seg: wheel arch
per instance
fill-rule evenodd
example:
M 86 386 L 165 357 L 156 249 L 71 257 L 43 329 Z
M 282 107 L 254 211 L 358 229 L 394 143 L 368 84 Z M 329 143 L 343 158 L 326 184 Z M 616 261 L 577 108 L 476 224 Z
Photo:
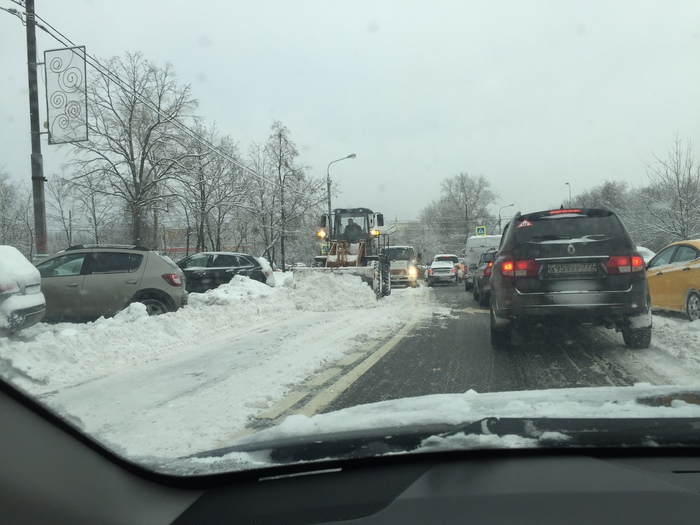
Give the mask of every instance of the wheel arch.
M 133 303 L 142 301 L 142 300 L 151 298 L 159 300 L 165 303 L 168 308 L 171 312 L 176 310 L 177 306 L 171 296 L 163 291 L 158 289 L 152 288 L 146 288 L 148 289 L 139 290 L 132 298 L 130 302 Z

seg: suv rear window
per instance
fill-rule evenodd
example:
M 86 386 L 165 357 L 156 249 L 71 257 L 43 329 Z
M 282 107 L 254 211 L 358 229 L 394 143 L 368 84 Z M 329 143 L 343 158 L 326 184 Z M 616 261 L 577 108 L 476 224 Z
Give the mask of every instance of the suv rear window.
M 574 243 L 587 245 L 589 253 L 597 251 L 611 253 L 620 250 L 628 250 L 631 241 L 622 224 L 615 214 L 609 210 L 593 209 L 567 210 L 553 210 L 520 216 L 514 224 L 515 228 L 514 235 L 516 244 L 520 247 L 520 251 L 536 256 L 547 256 L 547 245 L 566 244 Z
M 533 242 L 553 242 L 565 240 L 576 240 L 581 239 L 602 240 L 607 238 L 620 237 L 624 236 L 622 225 L 612 212 L 608 212 L 604 215 L 596 214 L 577 213 L 548 215 L 541 213 L 523 216 L 516 224 L 516 231 L 515 235 L 518 240 Z

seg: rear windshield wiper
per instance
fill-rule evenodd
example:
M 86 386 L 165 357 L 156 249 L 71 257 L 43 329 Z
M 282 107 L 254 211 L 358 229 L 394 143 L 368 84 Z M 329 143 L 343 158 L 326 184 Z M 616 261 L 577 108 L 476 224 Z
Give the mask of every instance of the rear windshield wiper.
M 554 240 L 560 240 L 571 239 L 571 236 L 550 234 L 552 235 L 537 235 L 532 237 L 531 240 L 543 241 Z

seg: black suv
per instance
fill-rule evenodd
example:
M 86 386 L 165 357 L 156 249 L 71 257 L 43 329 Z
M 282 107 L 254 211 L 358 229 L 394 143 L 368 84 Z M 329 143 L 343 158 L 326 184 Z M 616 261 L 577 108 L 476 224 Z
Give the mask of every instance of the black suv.
M 558 209 L 525 214 L 517 213 L 505 229 L 492 271 L 490 311 L 492 347 L 503 348 L 510 346 L 512 329 L 515 323 L 539 322 L 552 318 L 601 325 L 621 331 L 626 345 L 633 348 L 645 348 L 650 345 L 652 324 L 649 293 L 646 278 L 644 261 L 623 224 L 613 212 L 607 209 Z

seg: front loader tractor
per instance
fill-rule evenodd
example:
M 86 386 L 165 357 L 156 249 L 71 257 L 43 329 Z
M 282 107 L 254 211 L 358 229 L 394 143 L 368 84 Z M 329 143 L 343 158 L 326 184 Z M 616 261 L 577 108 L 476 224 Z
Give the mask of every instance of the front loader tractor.
M 323 246 L 323 254 L 315 257 L 315 265 L 325 271 L 342 273 L 361 276 L 362 280 L 371 286 L 377 298 L 391 294 L 390 263 L 387 255 L 388 243 L 388 235 L 381 233 L 379 227 L 383 226 L 383 215 L 366 208 L 343 208 L 334 210 L 331 218 L 324 214 L 317 235 Z

